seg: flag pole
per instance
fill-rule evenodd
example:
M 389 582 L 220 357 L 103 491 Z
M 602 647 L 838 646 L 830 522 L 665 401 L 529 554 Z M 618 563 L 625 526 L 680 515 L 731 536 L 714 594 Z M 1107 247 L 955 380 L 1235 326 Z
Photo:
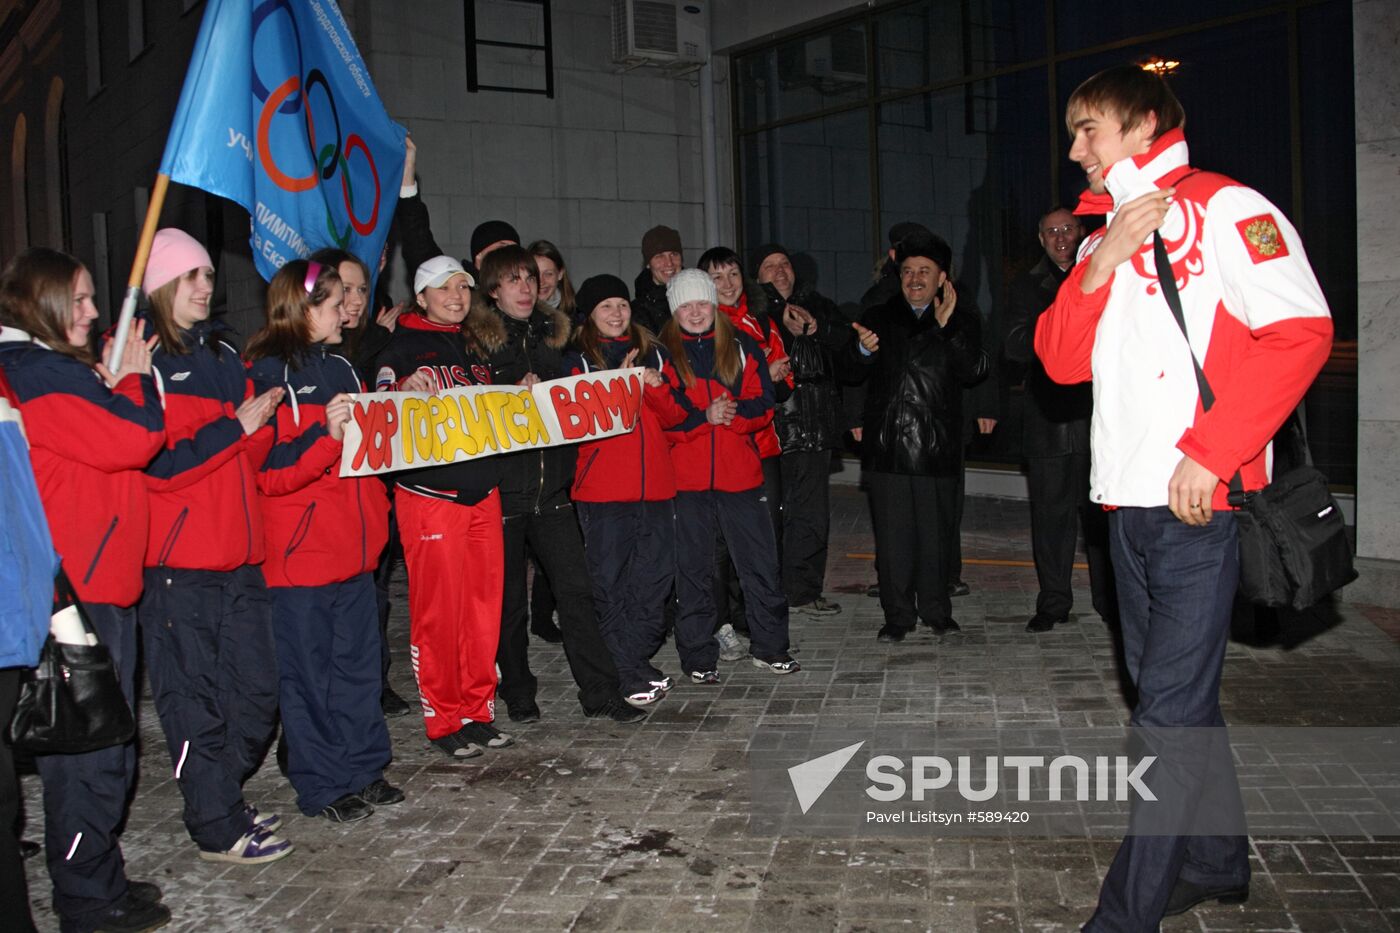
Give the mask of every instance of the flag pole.
M 158 173 L 151 194 L 126 289 L 113 340 L 112 371 L 118 369 L 138 301 L 150 253 L 170 179 L 167 173 Z

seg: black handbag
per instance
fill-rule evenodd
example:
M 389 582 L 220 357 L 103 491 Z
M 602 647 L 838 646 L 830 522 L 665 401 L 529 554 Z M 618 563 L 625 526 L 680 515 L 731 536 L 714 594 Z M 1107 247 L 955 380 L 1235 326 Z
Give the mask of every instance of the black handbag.
M 1244 491 L 1238 470 L 1229 482 L 1228 502 L 1234 507 L 1238 530 L 1241 594 L 1255 604 L 1304 610 L 1357 578 L 1343 514 L 1328 486 L 1325 475 L 1306 464 L 1287 471 L 1257 492 Z M 1173 271 L 1160 234 L 1154 232 L 1154 254 L 1159 283 L 1174 317 L 1187 341 L 1204 410 L 1210 410 L 1215 398 L 1190 344 Z
M 123 693 L 110 651 L 104 644 L 80 645 L 57 642 L 50 633 L 43 646 L 37 667 L 23 674 L 19 696 L 8 728 L 11 744 L 37 754 L 75 754 L 88 752 L 128 742 L 136 732 L 132 711 Z M 86 633 L 94 634 L 91 622 L 61 568 L 55 583 L 58 601 L 75 608 Z

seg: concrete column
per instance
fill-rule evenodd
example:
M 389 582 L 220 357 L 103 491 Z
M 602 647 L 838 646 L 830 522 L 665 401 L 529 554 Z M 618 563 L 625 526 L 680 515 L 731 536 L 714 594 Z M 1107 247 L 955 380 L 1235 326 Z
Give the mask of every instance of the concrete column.
M 1362 579 L 1347 590 L 1346 599 L 1400 606 L 1400 465 L 1400 326 L 1400 178 L 1400 73 L 1395 66 L 1395 54 L 1400 45 L 1400 5 L 1387 0 L 1356 0 L 1353 5 L 1358 218 L 1359 416 L 1358 434 L 1357 547 Z

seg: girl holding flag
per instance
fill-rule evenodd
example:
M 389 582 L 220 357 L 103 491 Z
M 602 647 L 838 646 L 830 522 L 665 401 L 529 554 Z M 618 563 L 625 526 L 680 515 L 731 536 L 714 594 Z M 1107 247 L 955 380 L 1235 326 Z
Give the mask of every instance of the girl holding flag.
M 267 324 L 251 339 L 247 352 L 255 392 L 284 386 L 286 394 L 274 417 L 272 446 L 258 474 L 266 542 L 264 572 L 272 597 L 282 720 L 290 752 L 288 773 L 303 813 L 345 823 L 368 818 L 376 806 L 400 803 L 405 795 L 383 779 L 383 770 L 391 758 L 389 738 L 380 707 L 380 652 L 375 591 L 371 574 L 386 541 L 388 505 L 384 483 L 376 477 L 339 477 L 339 464 L 345 426 L 352 414 L 347 394 L 364 391 L 351 364 L 330 349 L 342 341 L 344 291 L 336 268 L 297 259 L 281 267 L 268 286 Z

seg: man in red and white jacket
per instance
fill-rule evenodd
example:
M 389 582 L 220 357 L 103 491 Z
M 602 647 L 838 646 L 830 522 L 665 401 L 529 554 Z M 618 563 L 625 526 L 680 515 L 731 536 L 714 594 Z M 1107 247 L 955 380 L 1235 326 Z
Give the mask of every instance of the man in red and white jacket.
M 1298 403 L 1329 354 L 1333 329 L 1329 311 L 1296 232 L 1280 211 L 1259 193 L 1223 176 L 1191 169 L 1184 134 L 1185 112 L 1163 80 L 1132 65 L 1101 72 L 1081 85 L 1069 99 L 1066 120 L 1074 139 L 1069 156 L 1086 172 L 1089 188 L 1076 214 L 1108 214 L 1108 224 L 1085 240 L 1076 266 L 1037 325 L 1034 345 L 1050 378 L 1062 383 L 1093 381 L 1091 500 L 1110 508 L 1111 546 L 1122 621 L 1125 660 L 1140 697 L 1130 722 L 1139 727 L 1220 727 L 1219 684 L 1238 574 L 1237 531 L 1227 498 L 1229 481 L 1238 470 L 1245 490 L 1258 490 L 1270 479 L 1270 439 Z M 1154 930 L 1161 919 L 1211 899 L 1237 903 L 1248 896 L 1247 839 L 1243 836 L 1129 835 L 1106 874 L 1097 911 L 1084 930 Z M 1156 278 L 1153 232 L 1159 232 L 1168 252 L 1190 339 L 1189 347 Z M 1216 399 L 1208 414 L 1201 406 L 1191 354 L 1199 361 Z

